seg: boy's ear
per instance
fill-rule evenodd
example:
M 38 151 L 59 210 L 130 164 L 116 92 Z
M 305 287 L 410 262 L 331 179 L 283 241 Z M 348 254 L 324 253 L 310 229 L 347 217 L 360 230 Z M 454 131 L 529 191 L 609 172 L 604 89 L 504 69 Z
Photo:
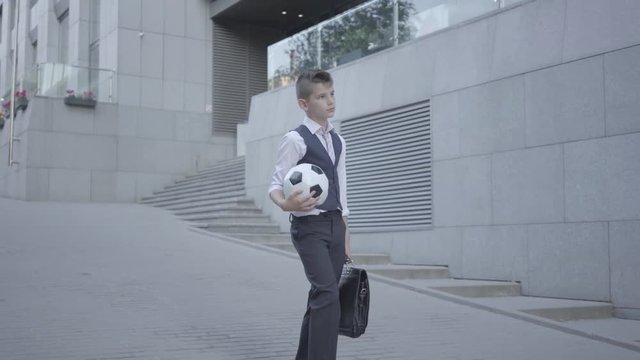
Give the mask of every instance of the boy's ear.
M 308 109 L 308 105 L 306 100 L 301 98 L 299 99 L 298 100 L 298 104 L 301 109 L 306 112 Z

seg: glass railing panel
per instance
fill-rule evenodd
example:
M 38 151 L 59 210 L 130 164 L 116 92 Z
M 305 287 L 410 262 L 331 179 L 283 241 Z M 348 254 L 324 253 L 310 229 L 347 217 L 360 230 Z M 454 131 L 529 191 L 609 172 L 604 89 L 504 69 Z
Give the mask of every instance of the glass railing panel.
M 529 0 L 373 0 L 268 47 L 268 72 L 269 90 L 293 83 L 300 72 L 305 69 L 316 68 L 329 69 L 411 40 L 481 16 L 496 10 Z
M 302 69 L 316 68 L 321 66 L 321 57 L 320 28 L 314 27 L 269 46 L 268 55 L 269 89 L 272 89 L 287 85 L 293 82 Z
M 381 0 L 356 9 L 335 18 L 320 26 L 321 32 L 322 54 L 321 68 L 329 69 L 346 63 L 385 49 L 394 45 L 394 0 Z
M 49 97 L 65 97 L 72 94 L 81 97 L 91 97 L 100 102 L 115 102 L 114 91 L 114 81 L 115 75 L 114 71 L 102 69 L 75 66 L 67 64 L 51 63 L 39 64 L 35 72 L 37 95 Z
M 415 29 L 415 37 L 420 37 L 480 16 L 500 8 L 500 1 L 492 0 L 412 0 L 413 12 L 407 22 Z

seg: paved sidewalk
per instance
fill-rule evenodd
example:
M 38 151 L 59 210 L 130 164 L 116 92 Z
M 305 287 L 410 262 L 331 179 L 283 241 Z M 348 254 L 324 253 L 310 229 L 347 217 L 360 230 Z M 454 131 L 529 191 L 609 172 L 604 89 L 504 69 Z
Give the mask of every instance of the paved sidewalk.
M 295 352 L 299 327 L 305 304 L 307 285 L 299 261 L 288 257 L 243 246 L 188 230 L 188 225 L 161 210 L 138 205 L 101 204 L 31 203 L 0 199 L 0 360 L 91 359 L 292 359 Z M 640 353 L 493 313 L 457 304 L 389 285 L 373 280 L 369 329 L 360 339 L 339 338 L 339 359 L 371 360 L 375 359 L 436 360 L 527 359 L 640 359 Z

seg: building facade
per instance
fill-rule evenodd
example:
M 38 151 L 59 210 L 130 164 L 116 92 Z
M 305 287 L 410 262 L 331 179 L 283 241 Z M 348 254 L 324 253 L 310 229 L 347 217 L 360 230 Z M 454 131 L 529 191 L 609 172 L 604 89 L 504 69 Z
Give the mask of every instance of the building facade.
M 236 155 L 235 134 L 212 131 L 212 24 L 210 18 L 210 1 L 200 0 L 175 1 L 107 0 L 5 0 L 0 2 L 0 91 L 7 102 L 11 93 L 12 56 L 17 42 L 16 88 L 26 90 L 29 103 L 26 109 L 16 111 L 14 151 L 15 165 L 7 165 L 10 135 L 7 110 L 4 127 L 0 133 L 0 195 L 17 199 L 79 201 L 136 201 L 178 178 L 216 162 Z M 89 93 L 98 101 L 94 108 L 65 105 L 65 99 L 70 91 L 79 98 Z M 16 3 L 19 7 L 19 21 L 15 21 Z

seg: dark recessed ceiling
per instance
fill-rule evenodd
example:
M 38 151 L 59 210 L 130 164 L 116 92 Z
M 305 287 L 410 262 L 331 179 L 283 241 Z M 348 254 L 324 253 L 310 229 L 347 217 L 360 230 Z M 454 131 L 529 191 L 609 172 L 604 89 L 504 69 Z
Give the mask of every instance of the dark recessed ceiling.
M 278 29 L 284 32 L 288 35 L 296 33 L 334 16 L 369 0 L 242 0 L 235 4 L 214 17 L 215 20 L 225 19 L 230 20 Z M 282 15 L 282 11 L 287 11 L 286 15 Z M 300 18 L 298 14 L 304 15 Z

